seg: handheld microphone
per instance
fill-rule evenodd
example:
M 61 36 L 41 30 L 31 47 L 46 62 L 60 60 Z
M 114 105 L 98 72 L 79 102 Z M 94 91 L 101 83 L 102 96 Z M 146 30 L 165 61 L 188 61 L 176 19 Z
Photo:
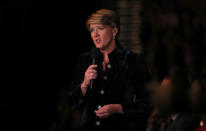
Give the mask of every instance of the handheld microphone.
M 96 62 L 95 59 L 98 58 L 99 53 L 99 49 L 97 48 L 92 48 L 91 51 L 92 64 L 93 66 Z M 93 80 L 91 80 L 90 85 L 90 89 L 94 88 L 93 87 Z

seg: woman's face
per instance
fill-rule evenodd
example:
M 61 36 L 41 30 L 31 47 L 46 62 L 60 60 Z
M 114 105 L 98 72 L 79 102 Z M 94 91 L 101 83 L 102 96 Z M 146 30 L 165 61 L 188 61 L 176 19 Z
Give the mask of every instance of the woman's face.
M 100 48 L 101 50 L 105 50 L 109 48 L 114 45 L 115 45 L 115 39 L 114 39 L 117 33 L 117 28 L 111 28 L 111 27 L 107 25 L 97 24 L 91 24 L 90 27 L 90 31 L 92 39 L 96 47 L 96 48 Z

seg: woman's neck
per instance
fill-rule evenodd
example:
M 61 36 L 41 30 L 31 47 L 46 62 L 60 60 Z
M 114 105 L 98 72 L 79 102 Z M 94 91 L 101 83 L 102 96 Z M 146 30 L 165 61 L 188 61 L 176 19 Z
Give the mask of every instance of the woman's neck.
M 104 54 L 102 55 L 107 55 L 111 53 L 116 47 L 116 44 L 114 40 L 108 47 L 104 49 L 100 49 L 100 51 Z
M 103 58 L 104 58 L 102 62 L 102 65 L 104 71 L 106 68 L 106 66 L 110 61 L 108 56 L 109 55 L 105 53 L 104 55 L 103 53 Z

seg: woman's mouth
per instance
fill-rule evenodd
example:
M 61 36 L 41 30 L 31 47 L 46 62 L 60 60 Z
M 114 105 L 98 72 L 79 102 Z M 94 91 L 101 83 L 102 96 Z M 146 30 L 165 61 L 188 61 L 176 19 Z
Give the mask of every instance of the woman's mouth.
M 96 43 L 100 43 L 101 41 L 101 39 L 96 39 L 95 41 Z

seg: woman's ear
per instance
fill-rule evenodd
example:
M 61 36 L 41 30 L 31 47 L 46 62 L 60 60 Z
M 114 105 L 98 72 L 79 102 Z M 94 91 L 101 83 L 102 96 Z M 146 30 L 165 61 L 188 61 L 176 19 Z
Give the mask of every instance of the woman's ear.
M 113 28 L 113 37 L 117 37 L 116 36 L 118 32 L 118 28 L 114 27 L 116 28 Z

